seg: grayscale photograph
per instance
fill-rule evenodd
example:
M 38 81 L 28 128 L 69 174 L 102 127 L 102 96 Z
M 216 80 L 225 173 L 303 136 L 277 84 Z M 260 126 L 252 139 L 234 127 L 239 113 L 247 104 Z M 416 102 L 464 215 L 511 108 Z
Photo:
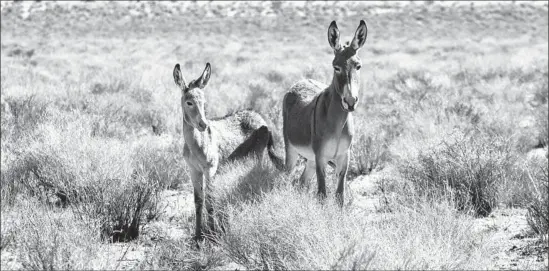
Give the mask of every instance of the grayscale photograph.
M 171 1 L 1 1 L 0 270 L 511 270 L 548 270 L 549 244 L 549 89 L 549 1 Z

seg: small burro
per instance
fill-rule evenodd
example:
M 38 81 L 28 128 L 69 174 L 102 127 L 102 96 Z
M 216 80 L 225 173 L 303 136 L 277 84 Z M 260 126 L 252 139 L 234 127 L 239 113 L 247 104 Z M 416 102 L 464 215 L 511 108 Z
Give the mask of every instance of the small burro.
M 340 35 L 335 20 L 331 23 L 328 29 L 328 41 L 334 52 L 334 58 L 332 62 L 334 71 L 332 83 L 328 86 L 310 79 L 302 80 L 294 84 L 285 95 L 283 101 L 283 131 L 286 155 L 286 167 L 290 172 L 297 162 L 298 154 L 306 159 L 306 166 L 300 178 L 300 184 L 303 185 L 310 180 L 316 171 L 318 186 L 318 194 L 321 199 L 326 197 L 325 171 L 327 163 L 335 167 L 338 180 L 336 195 L 339 204 L 343 206 L 344 198 L 344 184 L 348 168 L 350 150 L 354 132 L 352 113 L 358 105 L 359 77 L 359 71 L 361 67 L 361 61 L 357 54 L 359 50 L 365 43 L 367 35 L 367 27 L 365 22 L 361 20 L 352 41 L 342 46 L 340 42 Z
M 283 161 L 274 152 L 273 137 L 264 119 L 256 112 L 248 110 L 242 110 L 217 119 L 207 120 L 204 111 L 205 104 L 204 89 L 208 83 L 211 73 L 211 65 L 207 63 L 205 69 L 200 77 L 187 84 L 180 70 L 180 65 L 176 63 L 173 73 L 175 83 L 182 90 L 181 104 L 183 115 L 184 157 L 189 167 L 194 190 L 194 199 L 196 211 L 195 241 L 204 239 L 203 230 L 203 208 L 205 204 L 208 214 L 208 229 L 210 233 L 215 232 L 211 187 L 213 178 L 220 163 L 246 157 L 250 155 L 256 155 L 261 160 L 265 151 L 267 151 L 268 156 L 280 170 L 283 166 Z

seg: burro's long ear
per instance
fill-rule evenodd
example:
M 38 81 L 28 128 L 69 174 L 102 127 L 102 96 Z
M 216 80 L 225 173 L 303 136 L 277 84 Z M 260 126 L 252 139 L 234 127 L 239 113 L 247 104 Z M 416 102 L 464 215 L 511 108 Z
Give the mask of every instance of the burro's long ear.
M 328 29 L 328 40 L 331 47 L 335 50 L 339 50 L 340 48 L 340 34 L 337 26 L 335 21 L 332 21 Z
M 184 91 L 188 88 L 185 80 L 181 72 L 179 63 L 177 63 L 174 68 L 173 72 L 174 80 L 177 86 L 183 91 Z
M 210 78 L 211 72 L 211 67 L 210 63 L 206 63 L 206 66 L 202 74 L 199 78 L 194 81 L 195 86 L 202 89 L 203 88 L 206 86 Z
M 364 20 L 361 20 L 359 25 L 355 33 L 355 35 L 351 43 L 352 48 L 356 50 L 358 50 L 365 44 L 367 36 L 367 32 L 368 32 L 366 24 Z

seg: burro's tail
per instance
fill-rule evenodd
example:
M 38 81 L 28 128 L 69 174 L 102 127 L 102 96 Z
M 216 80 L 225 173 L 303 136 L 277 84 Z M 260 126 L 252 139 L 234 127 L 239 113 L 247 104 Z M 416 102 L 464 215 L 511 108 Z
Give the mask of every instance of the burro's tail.
M 267 144 L 267 149 L 269 157 L 277 169 L 282 171 L 283 170 L 285 169 L 284 160 L 277 155 L 274 151 L 274 141 L 271 130 L 270 132 L 269 130 L 269 136 Z

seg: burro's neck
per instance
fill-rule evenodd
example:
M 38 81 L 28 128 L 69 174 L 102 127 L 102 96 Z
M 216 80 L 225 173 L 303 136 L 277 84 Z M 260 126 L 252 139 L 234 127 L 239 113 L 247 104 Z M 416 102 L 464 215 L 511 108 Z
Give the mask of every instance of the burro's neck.
M 204 130 L 206 131 L 201 132 L 196 128 L 191 125 L 186 116 L 187 115 L 184 115 L 183 120 L 183 135 L 185 142 L 186 143 L 190 146 L 200 146 L 203 144 L 205 135 L 206 135 L 209 129 Z
M 329 122 L 336 126 L 337 130 L 341 130 L 345 124 L 351 116 L 351 113 L 343 109 L 342 102 L 342 98 L 340 94 L 343 87 L 338 84 L 337 78 L 334 73 L 334 76 L 332 82 L 328 87 L 325 92 L 324 106 L 322 107 L 326 109 L 326 117 Z

